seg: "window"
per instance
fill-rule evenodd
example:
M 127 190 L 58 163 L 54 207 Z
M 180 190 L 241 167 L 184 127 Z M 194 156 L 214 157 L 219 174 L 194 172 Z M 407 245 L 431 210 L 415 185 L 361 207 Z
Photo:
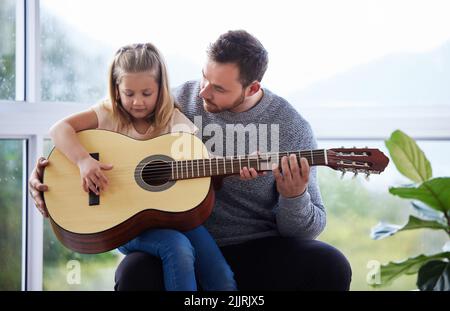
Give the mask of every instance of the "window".
M 16 52 L 15 54 L 16 46 L 16 0 L 5 0 L 0 2 L 0 42 L 2 42 L 0 46 L 0 99 L 15 99 L 15 74 Z
M 23 161 L 25 142 L 21 140 L 0 139 L 0 212 L 2 216 L 0 220 L 0 259 L 0 290 L 21 290 L 22 238 L 22 210 L 24 193 L 23 189 L 24 175 L 23 177 L 24 168 Z
M 370 238 L 370 229 L 381 221 L 399 224 L 406 223 L 411 210 L 409 201 L 395 197 L 388 192 L 388 186 L 398 186 L 408 181 L 397 171 L 395 166 L 391 161 L 385 171 L 379 175 L 371 175 L 368 182 L 361 175 L 354 179 L 347 175 L 341 180 L 341 173 L 325 168 L 320 167 L 318 173 L 321 191 L 327 213 L 327 225 L 323 233 L 319 236 L 319 240 L 329 243 L 343 252 L 350 261 L 353 272 L 351 290 L 372 290 L 365 280 L 369 272 L 368 262 L 374 259 L 381 264 L 396 260 L 401 260 L 424 253 L 428 254 L 440 252 L 443 245 L 448 238 L 445 233 L 431 230 L 414 230 L 402 232 L 390 238 L 376 241 Z M 431 163 L 433 170 L 433 176 L 450 176 L 450 170 L 447 163 L 450 150 L 450 143 L 438 141 L 417 141 Z M 382 141 L 320 141 L 320 148 L 329 148 L 345 146 L 350 147 L 354 146 L 361 147 L 367 146 L 380 149 L 388 156 L 390 156 Z M 396 290 L 410 290 L 415 288 L 416 276 L 399 277 L 391 286 L 381 289 Z

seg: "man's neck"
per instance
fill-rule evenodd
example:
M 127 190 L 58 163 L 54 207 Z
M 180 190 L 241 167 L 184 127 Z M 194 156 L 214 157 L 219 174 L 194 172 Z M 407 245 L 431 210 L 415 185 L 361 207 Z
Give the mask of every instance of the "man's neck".
M 263 90 L 261 87 L 258 92 L 253 95 L 246 98 L 243 103 L 232 109 L 229 110 L 233 112 L 238 113 L 247 111 L 251 109 L 259 103 L 262 98 L 264 94 Z

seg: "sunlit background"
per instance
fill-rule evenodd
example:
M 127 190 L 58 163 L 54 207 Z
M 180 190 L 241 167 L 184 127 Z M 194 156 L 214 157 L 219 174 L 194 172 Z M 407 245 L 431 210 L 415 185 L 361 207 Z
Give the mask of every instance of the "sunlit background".
M 311 108 L 318 109 L 327 117 L 328 108 L 352 107 L 356 111 L 368 107 L 384 111 L 388 117 L 393 108 L 407 118 L 412 106 L 431 112 L 450 105 L 450 1 L 369 1 L 365 0 L 327 1 L 247 0 L 212 1 L 64 0 L 40 0 L 40 36 L 38 40 L 40 52 L 39 102 L 67 102 L 71 105 L 94 104 L 107 95 L 107 67 L 115 51 L 123 45 L 138 42 L 153 42 L 166 57 L 172 86 L 200 77 L 207 46 L 222 33 L 231 29 L 245 29 L 257 37 L 269 52 L 269 67 L 262 85 L 286 98 L 300 113 Z M 389 196 L 388 187 L 406 183 L 392 164 L 383 175 L 372 177 L 370 181 L 346 176 L 341 180 L 340 175 L 328 168 L 319 168 L 319 181 L 328 215 L 328 224 L 320 239 L 340 249 L 351 262 L 353 270 L 352 290 L 373 290 L 366 282 L 370 260 L 384 262 L 425 253 L 439 252 L 445 240 L 445 235 L 429 231 L 405 232 L 384 241 L 372 241 L 369 235 L 371 227 L 381 220 L 405 224 L 410 209 L 408 201 Z M 26 181 L 27 142 L 12 136 L 0 138 L 0 212 L 0 290 L 17 290 L 21 289 L 22 227 L 22 206 L 26 194 L 21 185 Z M 121 257 L 117 251 L 96 255 L 79 255 L 64 248 L 55 238 L 49 226 L 45 221 L 44 236 L 43 290 L 113 290 L 114 272 Z M 16 7 L 20 0 L 0 0 L 0 100 L 19 103 L 16 58 Z M 432 164 L 434 176 L 450 176 L 450 167 L 447 163 L 450 143 L 447 139 L 429 137 L 418 142 Z M 318 136 L 321 148 L 347 146 L 370 146 L 387 152 L 383 140 L 388 137 L 375 131 L 366 139 L 355 133 L 354 138 L 334 139 Z M 80 284 L 68 284 L 67 279 L 67 262 L 74 259 L 81 263 L 82 277 Z M 415 288 L 415 277 L 403 277 L 384 290 L 409 290 Z M 52 144 L 46 139 L 44 154 L 48 154 Z M 313 122 L 313 129 L 325 125 Z M 383 129 L 383 119 L 378 126 Z

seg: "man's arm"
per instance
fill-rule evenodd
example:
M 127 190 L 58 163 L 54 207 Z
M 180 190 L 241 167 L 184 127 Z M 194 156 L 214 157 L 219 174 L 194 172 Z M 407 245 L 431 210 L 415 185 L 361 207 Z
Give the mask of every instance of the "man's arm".
M 281 163 L 281 167 L 283 171 L 281 179 L 279 172 L 274 169 L 274 175 L 276 179 L 276 187 L 279 194 L 278 203 L 275 210 L 278 230 L 282 236 L 293 236 L 308 239 L 315 239 L 323 230 L 326 223 L 326 215 L 317 181 L 317 167 L 310 168 L 306 159 L 302 158 L 300 168 L 294 155 L 289 160 L 289 166 L 287 161 Z M 317 148 L 317 144 L 310 126 L 305 120 L 301 120 L 293 124 L 293 128 L 289 129 L 292 133 L 302 133 L 292 139 L 292 143 L 288 146 L 289 150 L 311 150 Z

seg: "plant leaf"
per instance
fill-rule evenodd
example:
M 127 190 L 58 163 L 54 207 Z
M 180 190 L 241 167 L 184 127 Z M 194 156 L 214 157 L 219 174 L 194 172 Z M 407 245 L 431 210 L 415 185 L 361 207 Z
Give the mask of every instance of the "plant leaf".
M 420 290 L 425 291 L 450 291 L 450 263 L 448 262 L 437 260 L 432 260 L 422 265 L 418 272 L 417 286 Z
M 429 180 L 423 183 L 418 187 L 411 186 L 403 187 L 393 187 L 389 188 L 389 192 L 400 197 L 404 198 L 415 199 L 421 201 L 425 203 L 429 206 L 444 213 L 450 210 L 450 177 L 441 177 Z
M 450 258 L 450 252 L 445 252 L 432 255 L 420 255 L 416 257 L 410 258 L 400 262 L 389 262 L 388 264 L 380 266 L 379 275 L 380 277 L 379 282 L 370 283 L 371 286 L 376 287 L 382 287 L 391 284 L 394 280 L 403 275 L 409 275 L 416 274 L 419 270 L 421 266 L 430 261 L 435 260 L 441 260 Z
M 444 214 L 441 212 L 431 208 L 424 204 L 418 201 L 412 201 L 412 206 L 417 213 L 418 213 L 419 217 L 425 220 L 432 220 L 445 224 L 447 223 L 447 221 Z
M 400 173 L 411 180 L 417 183 L 424 182 L 432 177 L 432 169 L 430 163 L 423 152 L 413 139 L 400 130 L 397 130 L 392 133 L 390 138 L 384 142 L 395 165 Z
M 440 222 L 429 220 L 422 219 L 414 216 L 410 215 L 407 223 L 403 226 L 385 223 L 382 222 L 378 224 L 372 229 L 371 234 L 372 239 L 377 240 L 385 238 L 393 235 L 401 231 L 418 229 L 423 228 L 433 229 L 438 230 L 446 230 L 444 231 L 450 230 L 450 226 L 447 225 Z
M 442 251 L 446 252 L 450 252 L 450 241 L 447 241 L 442 248 Z

